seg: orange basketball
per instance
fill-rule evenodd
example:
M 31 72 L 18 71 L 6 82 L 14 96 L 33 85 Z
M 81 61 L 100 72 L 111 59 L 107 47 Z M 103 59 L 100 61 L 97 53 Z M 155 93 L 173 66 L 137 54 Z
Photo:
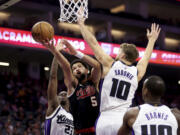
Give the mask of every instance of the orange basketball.
M 39 22 L 33 25 L 32 30 L 31 29 L 32 36 L 35 41 L 40 43 L 44 40 L 52 40 L 54 36 L 54 29 L 52 25 L 47 22 L 43 21 L 42 21 L 40 22 Z

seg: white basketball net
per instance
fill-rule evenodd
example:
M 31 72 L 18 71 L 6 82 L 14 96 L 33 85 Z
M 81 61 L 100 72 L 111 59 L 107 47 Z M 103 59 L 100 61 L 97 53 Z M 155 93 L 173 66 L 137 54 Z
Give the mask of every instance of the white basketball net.
M 88 0 L 59 0 L 60 4 L 60 18 L 58 20 L 62 22 L 67 22 L 72 23 L 77 22 L 77 18 L 79 10 L 81 9 L 83 12 L 84 10 L 83 14 L 83 18 L 86 19 L 88 18 Z

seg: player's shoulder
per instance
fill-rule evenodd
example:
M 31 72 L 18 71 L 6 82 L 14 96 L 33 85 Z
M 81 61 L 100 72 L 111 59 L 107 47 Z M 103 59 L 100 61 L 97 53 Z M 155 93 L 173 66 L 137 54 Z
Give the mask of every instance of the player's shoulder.
M 139 108 L 137 107 L 133 107 L 131 108 L 126 112 L 124 116 L 124 120 L 122 121 L 126 121 L 128 123 L 129 127 L 132 127 L 136 120 L 139 113 Z
M 171 112 L 177 113 L 180 114 L 180 110 L 177 108 L 171 108 Z
M 136 117 L 138 115 L 140 108 L 138 107 L 133 107 L 127 110 L 129 111 L 126 112 L 126 116 L 129 117 Z
M 177 108 L 172 108 L 171 111 L 180 122 L 180 110 Z

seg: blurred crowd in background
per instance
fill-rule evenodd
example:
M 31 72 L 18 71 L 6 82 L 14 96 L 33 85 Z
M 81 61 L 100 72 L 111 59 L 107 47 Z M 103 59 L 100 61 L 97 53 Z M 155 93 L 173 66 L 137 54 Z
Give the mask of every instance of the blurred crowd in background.
M 44 131 L 44 124 L 45 114 L 47 107 L 47 90 L 48 80 L 44 79 L 36 80 L 26 77 L 15 76 L 11 74 L 0 74 L 0 83 L 1 81 L 0 90 L 0 135 L 43 135 Z M 163 99 L 163 103 L 164 103 L 170 107 L 178 107 L 180 110 L 180 96 L 170 94 L 166 94 Z M 140 89 L 138 89 L 136 93 L 135 98 L 132 105 L 136 105 L 144 103 L 143 102 Z M 60 89 L 64 89 L 64 84 L 61 82 L 59 82 Z
M 53 56 L 45 51 L 31 48 L 12 47 L 2 43 L 6 48 L 5 50 L 1 49 L 1 61 L 6 61 L 12 64 L 9 68 L 5 68 L 5 71 L 12 70 L 18 70 L 13 68 L 13 64 L 18 66 L 18 63 L 22 62 L 21 68 L 17 74 L 9 72 L 0 72 L 0 135 L 44 135 L 44 123 L 47 106 L 47 96 L 48 76 L 49 72 L 46 72 L 47 76 L 45 77 L 41 76 L 38 80 L 28 77 L 28 75 L 19 75 L 29 68 L 23 64 L 27 65 L 32 62 L 38 63 L 40 67 L 49 66 L 47 57 L 51 58 Z M 97 0 L 89 0 L 89 13 L 94 15 L 96 13 L 103 18 L 105 16 L 112 16 L 105 21 L 100 18 L 91 16 L 87 21 L 88 26 L 91 26 L 98 29 L 93 31 L 98 41 L 105 42 L 116 43 L 120 44 L 124 42 L 136 44 L 139 47 L 146 47 L 147 42 L 146 31 L 146 27 L 153 22 L 159 23 L 163 29 L 158 43 L 155 45 L 155 49 L 177 52 L 180 52 L 180 43 L 179 32 L 180 24 L 179 13 L 174 11 L 174 17 L 170 15 L 165 19 L 160 16 L 149 14 L 145 17 L 142 16 L 140 11 L 138 14 L 127 12 L 111 13 L 110 9 L 94 8 L 91 4 Z M 78 38 L 82 38 L 81 34 L 72 30 L 63 28 L 59 25 L 57 20 L 59 16 L 59 0 L 23 0 L 22 1 L 6 10 L 0 14 L 0 27 L 11 28 L 30 31 L 33 25 L 39 21 L 45 20 L 51 23 L 55 29 L 55 34 L 61 36 Z M 180 96 L 178 80 L 179 79 L 177 71 L 179 67 L 173 68 L 174 67 L 168 68 L 164 65 L 152 66 L 153 64 L 147 68 L 148 72 L 146 75 L 150 75 L 155 74 L 160 76 L 165 79 L 167 90 L 165 95 L 162 100 L 162 103 L 172 108 L 180 108 Z M 132 106 L 143 104 L 141 91 L 142 87 L 142 83 L 141 81 L 132 104 Z M 113 29 L 122 32 L 126 32 L 125 36 L 116 37 L 111 33 Z M 66 90 L 62 78 L 59 82 L 58 90 Z M 169 6 L 166 2 L 169 0 L 163 0 L 159 7 L 166 6 L 166 10 Z M 30 3 L 27 10 L 25 5 L 27 1 L 31 2 Z M 166 39 L 170 39 L 169 46 L 166 46 Z M 108 32 L 108 20 L 112 21 Z M 38 4 L 39 8 L 33 7 L 34 3 Z M 152 1 L 151 6 L 155 5 L 153 2 L 157 0 Z M 112 34 L 109 39 L 107 38 L 110 33 Z M 126 20 L 122 23 L 118 23 L 122 20 Z M 178 5 L 174 4 L 171 9 Z M 143 11 L 148 11 L 148 7 Z M 41 61 L 45 59 L 46 63 Z M 117 22 L 113 20 L 119 19 L 120 18 Z M 49 6 L 49 10 L 45 9 Z M 130 23 L 126 25 L 126 21 Z M 42 60 L 37 57 L 42 57 Z M 104 3 L 107 4 L 109 0 Z M 27 55 L 33 55 L 31 57 Z

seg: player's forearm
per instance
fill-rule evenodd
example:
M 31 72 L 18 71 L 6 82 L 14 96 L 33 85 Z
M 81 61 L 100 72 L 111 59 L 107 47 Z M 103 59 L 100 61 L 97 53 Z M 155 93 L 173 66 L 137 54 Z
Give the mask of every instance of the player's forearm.
M 50 74 L 50 78 L 57 78 L 58 64 L 57 60 L 54 56 L 53 61 L 51 67 Z
M 150 60 L 152 52 L 153 52 L 154 44 L 155 46 L 155 41 L 154 40 L 150 40 L 149 39 L 148 44 L 145 51 L 143 58 L 144 59 L 148 61 Z
M 53 53 L 57 60 L 63 70 L 67 70 L 65 69 L 70 68 L 70 65 L 66 58 L 59 52 L 58 52 L 56 49 Z
M 89 65 L 92 67 L 97 68 L 99 67 L 99 63 L 93 58 L 87 55 L 86 55 L 81 59 L 84 61 Z
M 96 46 L 98 43 L 96 39 L 92 33 L 88 30 L 84 24 L 79 24 L 82 35 L 84 39 L 93 50 L 94 46 Z
M 151 57 L 151 53 L 152 54 L 155 42 L 151 40 L 150 41 L 149 39 L 148 44 L 146 48 L 145 52 L 143 56 L 140 60 L 137 65 L 138 71 L 139 72 L 138 75 L 140 79 L 144 76 L 147 66 Z
M 73 76 L 71 70 L 70 64 L 67 60 L 61 53 L 56 50 L 55 50 L 53 54 L 54 54 L 59 64 L 62 69 L 64 76 L 64 77 L 66 81 L 67 86 L 72 85 L 72 83 L 74 80 L 73 81 Z
M 88 44 L 93 51 L 96 58 L 100 61 L 102 61 L 103 57 L 102 59 L 101 53 L 103 53 L 103 51 L 101 47 L 100 47 L 98 42 L 93 34 L 88 30 L 84 24 L 79 24 L 81 32 L 82 35 L 84 39 Z
M 53 101 L 51 104 L 53 103 L 54 104 L 56 100 L 55 99 L 57 91 L 57 78 L 58 64 L 57 60 L 54 56 L 53 61 L 51 65 L 50 75 L 49 80 L 48 88 L 47 93 L 48 101 Z

